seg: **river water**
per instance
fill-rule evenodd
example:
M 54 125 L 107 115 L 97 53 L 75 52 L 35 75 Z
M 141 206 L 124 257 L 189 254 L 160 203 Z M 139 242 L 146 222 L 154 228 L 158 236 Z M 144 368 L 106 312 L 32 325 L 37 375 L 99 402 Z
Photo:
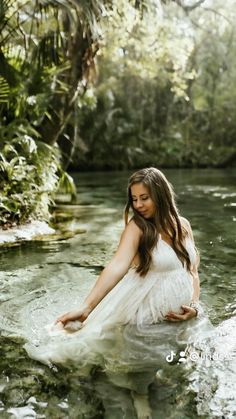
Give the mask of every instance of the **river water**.
M 58 315 L 76 307 L 82 301 L 96 279 L 98 274 L 114 253 L 124 224 L 122 216 L 126 198 L 126 185 L 129 172 L 115 173 L 83 173 L 73 175 L 77 185 L 78 195 L 78 206 L 65 208 L 61 205 L 60 210 L 72 214 L 71 222 L 74 228 L 80 228 L 82 232 L 74 237 L 66 240 L 29 242 L 16 247 L 1 249 L 0 297 L 1 339 L 0 418 L 72 418 L 124 418 L 131 419 L 136 417 L 130 396 L 127 390 L 113 386 L 99 373 L 93 379 L 79 380 L 73 368 L 50 368 L 30 359 L 23 348 L 25 340 L 37 342 L 44 325 L 53 321 Z M 201 258 L 200 273 L 201 287 L 201 298 L 205 303 L 211 322 L 215 325 L 235 315 L 235 288 L 236 270 L 235 259 L 236 237 L 236 170 L 176 170 L 170 169 L 163 171 L 174 186 L 181 214 L 190 220 L 196 242 Z M 153 412 L 153 418 L 177 418 L 215 417 L 197 410 L 194 393 L 188 388 L 186 376 L 173 374 L 172 379 L 168 379 L 165 385 L 150 390 L 150 402 Z

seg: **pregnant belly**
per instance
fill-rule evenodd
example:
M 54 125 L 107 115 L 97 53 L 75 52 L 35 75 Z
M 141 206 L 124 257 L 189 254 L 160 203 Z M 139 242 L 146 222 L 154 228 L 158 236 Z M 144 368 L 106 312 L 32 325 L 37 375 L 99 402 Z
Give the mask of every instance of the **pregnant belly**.
M 178 274 L 174 274 L 173 277 L 168 279 L 168 281 L 162 281 L 160 289 L 162 295 L 163 303 L 163 310 L 181 311 L 181 305 L 188 304 L 190 303 L 192 299 L 193 291 L 192 278 L 190 274 L 186 273 L 184 275 L 182 273 Z
M 171 271 L 168 273 L 158 275 L 156 283 L 145 298 L 139 308 L 136 319 L 138 323 L 154 323 L 164 320 L 166 314 L 170 311 L 178 313 L 182 313 L 181 305 L 189 305 L 192 299 L 193 291 L 192 276 L 187 272 L 181 269 L 182 270 Z

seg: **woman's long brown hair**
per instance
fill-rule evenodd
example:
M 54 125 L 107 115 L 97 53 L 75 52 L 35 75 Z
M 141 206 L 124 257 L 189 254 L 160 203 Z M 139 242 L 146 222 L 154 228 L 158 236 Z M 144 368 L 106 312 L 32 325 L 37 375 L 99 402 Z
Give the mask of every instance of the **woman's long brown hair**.
M 140 262 L 136 270 L 141 276 L 145 276 L 150 268 L 152 260 L 152 251 L 158 241 L 160 232 L 163 231 L 171 238 L 173 248 L 183 265 L 186 265 L 187 270 L 190 271 L 191 264 L 189 255 L 184 245 L 184 239 L 187 234 L 187 231 L 181 224 L 175 201 L 175 196 L 172 186 L 160 170 L 151 167 L 139 170 L 130 177 L 128 185 L 128 198 L 125 210 L 125 223 L 128 224 L 129 210 L 131 206 L 133 213 L 132 219 L 143 232 L 139 248 Z M 152 219 L 146 219 L 139 214 L 137 210 L 134 209 L 131 193 L 131 186 L 138 183 L 142 183 L 147 187 L 151 197 L 156 207 L 156 213 Z

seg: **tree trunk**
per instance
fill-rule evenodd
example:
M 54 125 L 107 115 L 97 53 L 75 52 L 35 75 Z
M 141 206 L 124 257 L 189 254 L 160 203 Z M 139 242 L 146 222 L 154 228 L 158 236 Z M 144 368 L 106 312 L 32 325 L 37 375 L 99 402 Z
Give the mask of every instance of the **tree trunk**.
M 78 95 L 82 95 L 86 91 L 86 86 L 90 76 L 91 70 L 94 71 L 94 57 L 99 47 L 94 42 L 91 35 L 91 32 L 88 27 L 85 28 L 78 20 L 77 29 L 73 37 L 69 33 L 68 38 L 68 45 L 64 53 L 66 61 L 70 62 L 70 68 L 60 74 L 59 79 L 68 86 L 68 91 L 64 94 L 55 92 L 48 107 L 48 115 L 45 115 L 38 129 L 43 141 L 50 145 L 55 144 L 63 133 L 73 111 Z

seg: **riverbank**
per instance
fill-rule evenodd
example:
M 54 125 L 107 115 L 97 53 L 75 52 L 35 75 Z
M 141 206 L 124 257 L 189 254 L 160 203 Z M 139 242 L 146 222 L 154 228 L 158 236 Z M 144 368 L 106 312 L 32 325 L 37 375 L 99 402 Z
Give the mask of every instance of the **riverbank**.
M 4 246 L 22 242 L 36 239 L 46 235 L 52 235 L 56 233 L 56 230 L 49 226 L 45 221 L 33 220 L 33 221 L 17 226 L 12 227 L 6 230 L 2 229 L 0 231 L 0 246 Z

